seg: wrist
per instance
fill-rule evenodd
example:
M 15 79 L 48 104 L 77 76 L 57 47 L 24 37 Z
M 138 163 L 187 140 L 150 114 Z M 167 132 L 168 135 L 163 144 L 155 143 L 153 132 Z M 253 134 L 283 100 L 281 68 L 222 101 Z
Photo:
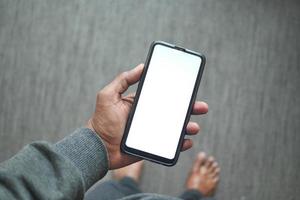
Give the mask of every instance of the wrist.
M 90 118 L 87 123 L 85 127 L 91 130 L 98 135 L 99 135 L 95 130 L 93 127 L 91 120 L 91 118 Z
M 92 118 L 90 118 L 87 123 L 85 127 L 89 129 L 100 138 L 101 138 L 102 141 L 107 151 L 107 156 L 109 163 L 109 169 L 111 169 L 111 164 L 110 164 L 112 159 L 114 156 L 112 154 L 113 151 L 110 149 L 112 149 L 110 144 L 104 139 L 106 138 L 101 137 L 101 136 L 100 132 L 97 132 L 94 127 L 92 122 Z

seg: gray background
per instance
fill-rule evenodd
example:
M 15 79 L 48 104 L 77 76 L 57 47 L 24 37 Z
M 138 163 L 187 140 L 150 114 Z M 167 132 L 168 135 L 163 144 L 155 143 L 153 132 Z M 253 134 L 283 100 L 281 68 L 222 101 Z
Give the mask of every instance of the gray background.
M 299 199 L 300 191 L 300 131 L 300 95 L 299 91 L 300 81 L 300 1 L 243 1 L 239 0 L 177 1 L 106 1 L 95 0 L 87 1 L 32 1 L 0 0 L 0 160 L 2 161 L 12 156 L 26 144 L 35 140 L 57 141 L 73 131 L 77 127 L 84 125 L 94 109 L 95 93 L 120 72 L 129 69 L 139 63 L 144 62 L 150 43 L 154 40 L 162 40 L 180 45 L 204 53 L 207 57 L 207 64 L 197 98 L 208 102 L 210 109 L 208 115 L 192 118 L 202 125 L 202 133 L 194 138 L 194 149 L 181 154 L 178 164 L 174 167 L 169 168 L 146 162 L 142 180 L 142 188 L 147 191 L 175 195 L 183 190 L 184 181 L 196 153 L 202 150 L 215 156 L 222 169 L 221 180 L 217 194 L 218 199 Z

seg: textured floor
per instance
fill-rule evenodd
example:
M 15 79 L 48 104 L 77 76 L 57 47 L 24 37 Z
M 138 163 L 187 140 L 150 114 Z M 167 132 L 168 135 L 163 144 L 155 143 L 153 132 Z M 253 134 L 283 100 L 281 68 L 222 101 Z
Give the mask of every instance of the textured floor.
M 222 171 L 220 187 L 217 193 L 218 199 L 233 200 L 299 199 L 300 193 L 300 30 L 300 1 L 247 1 L 235 0 L 219 1 L 215 0 L 165 1 L 101 1 L 97 0 L 85 1 L 76 0 L 62 1 L 57 0 L 45 1 L 34 1 L 0 0 L 0 161 L 5 160 L 14 154 L 24 145 L 35 140 L 57 141 L 78 127 L 84 124 L 93 111 L 95 97 L 95 93 L 114 77 L 118 73 L 144 61 L 150 44 L 154 40 L 164 40 L 204 53 L 207 57 L 207 63 L 198 97 L 209 103 L 210 111 L 206 116 L 192 118 L 202 124 L 202 134 L 194 138 L 194 149 L 181 154 L 179 162 L 175 167 L 169 168 L 146 162 L 142 181 L 142 188 L 147 191 L 175 195 L 182 191 L 185 178 L 194 156 L 200 149 L 215 156 L 221 166 Z

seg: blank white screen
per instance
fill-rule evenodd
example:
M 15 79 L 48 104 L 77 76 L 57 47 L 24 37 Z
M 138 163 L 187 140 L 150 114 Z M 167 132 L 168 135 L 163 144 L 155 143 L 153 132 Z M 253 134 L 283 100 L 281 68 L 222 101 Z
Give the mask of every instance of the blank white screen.
M 152 56 L 137 105 L 126 142 L 126 146 L 170 159 L 174 158 L 186 115 L 201 62 L 200 57 L 161 45 L 155 45 Z

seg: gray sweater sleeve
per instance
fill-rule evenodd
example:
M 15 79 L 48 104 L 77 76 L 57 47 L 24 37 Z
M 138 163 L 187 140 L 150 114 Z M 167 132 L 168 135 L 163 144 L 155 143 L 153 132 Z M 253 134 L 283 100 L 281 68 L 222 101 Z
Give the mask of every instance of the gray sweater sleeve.
M 104 145 L 100 138 L 88 128 L 79 128 L 74 133 L 53 145 L 46 142 L 35 142 L 24 147 L 20 152 L 10 159 L 0 164 L 0 199 L 83 199 L 84 193 L 89 188 L 106 174 L 108 170 L 108 156 Z

